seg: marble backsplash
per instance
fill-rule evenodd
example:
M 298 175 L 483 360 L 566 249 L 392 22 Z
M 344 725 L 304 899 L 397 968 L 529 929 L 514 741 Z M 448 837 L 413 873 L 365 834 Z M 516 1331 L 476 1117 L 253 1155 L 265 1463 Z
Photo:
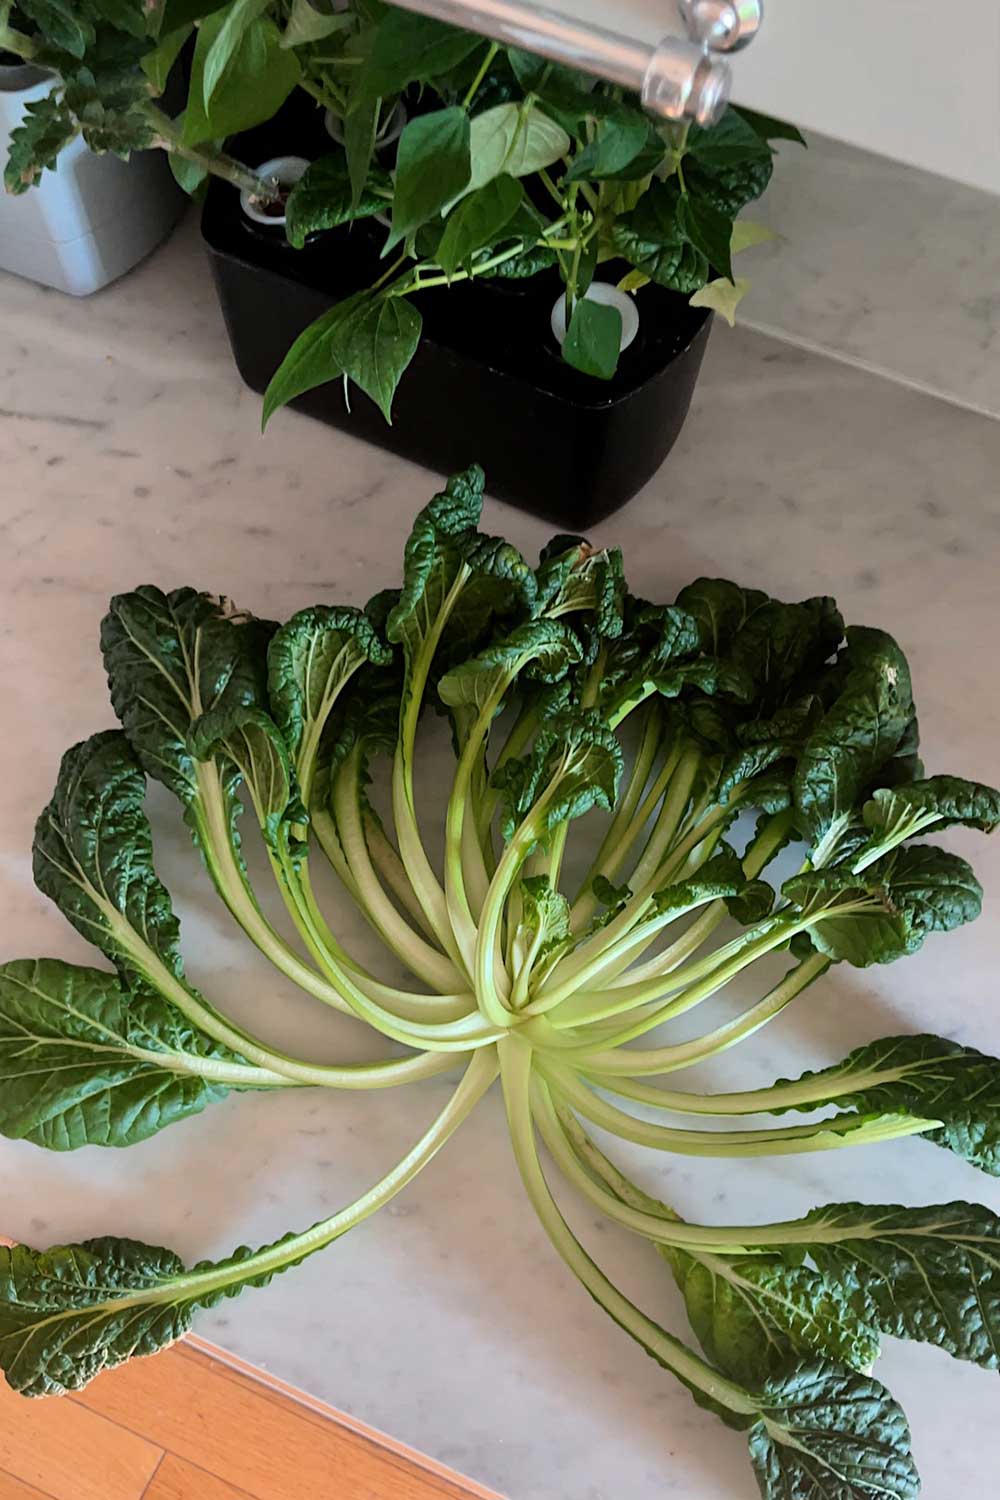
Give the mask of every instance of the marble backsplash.
M 744 325 L 849 362 L 990 415 L 1000 417 L 1000 198 L 819 136 L 809 136 L 809 150 L 781 142 L 773 181 L 764 199 L 745 216 L 768 224 L 781 238 L 744 253 L 737 268 L 753 282 L 738 315 Z

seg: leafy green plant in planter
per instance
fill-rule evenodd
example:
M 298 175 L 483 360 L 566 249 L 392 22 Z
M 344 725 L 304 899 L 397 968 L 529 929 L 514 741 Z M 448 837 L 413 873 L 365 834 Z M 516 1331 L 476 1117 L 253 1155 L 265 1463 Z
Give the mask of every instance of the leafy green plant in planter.
M 385 267 L 368 288 L 337 305 L 297 338 L 266 393 L 264 415 L 313 387 L 339 377 L 355 382 L 390 416 L 395 390 L 422 337 L 421 293 L 480 277 L 525 277 L 556 268 L 565 287 L 567 326 L 562 352 L 569 363 L 591 376 L 609 380 L 617 367 L 622 336 L 622 312 L 585 296 L 600 263 L 625 262 L 620 288 L 633 294 L 652 281 L 732 317 L 748 282 L 734 274 L 732 256 L 767 233 L 735 218 L 767 185 L 773 166 L 773 139 L 802 140 L 794 128 L 733 108 L 711 129 L 654 123 L 624 91 L 378 0 L 354 0 L 347 10 L 253 0 L 165 0 L 148 11 L 135 0 L 92 0 L 72 23 L 46 0 L 30 0 L 25 9 L 39 30 L 26 46 L 64 74 L 66 89 L 17 141 L 6 178 L 17 190 L 51 162 L 62 133 L 82 129 L 97 150 L 161 145 L 172 151 L 186 185 L 193 187 L 210 171 L 264 198 L 277 192 L 217 150 L 218 141 L 270 118 L 298 86 L 335 120 L 343 143 L 312 165 L 287 199 L 287 237 L 299 247 L 313 234 L 380 213 L 389 217 Z M 163 86 L 196 21 L 198 29 L 186 109 L 172 121 L 149 98 Z M 388 171 L 375 153 L 379 129 L 404 95 L 413 112 L 399 138 L 394 168 Z
M 689 1222 L 626 1176 L 590 1137 L 589 1126 L 660 1153 L 743 1158 L 840 1149 L 918 1134 L 991 1174 L 1000 1175 L 1000 1063 L 964 1044 L 928 1035 L 886 1037 L 801 1078 L 719 1095 L 663 1086 L 659 1080 L 735 1045 L 775 1019 L 833 965 L 891 963 L 979 914 L 981 890 L 968 864 L 923 837 L 953 826 L 991 830 L 1000 820 L 998 792 L 948 775 L 924 776 L 907 660 L 885 632 L 845 625 L 829 597 L 786 604 L 727 581 L 699 578 L 665 606 L 627 594 L 620 555 L 559 535 L 533 568 L 509 543 L 478 531 L 483 474 L 462 473 L 415 518 L 400 583 L 360 609 L 314 605 L 277 627 L 204 592 L 146 586 L 114 599 L 100 633 L 113 703 L 122 723 L 69 749 L 34 837 L 35 882 L 114 968 L 18 959 L 0 968 L 0 1130 L 54 1150 L 133 1144 L 237 1090 L 393 1087 L 461 1066 L 463 1075 L 443 1111 L 399 1163 L 353 1204 L 266 1247 L 187 1268 L 173 1251 L 111 1236 L 40 1251 L 21 1245 L 0 1252 L 0 1364 L 13 1388 L 33 1396 L 77 1388 L 106 1366 L 160 1349 L 187 1330 L 194 1312 L 298 1264 L 392 1200 L 458 1128 L 500 1075 L 513 1151 L 531 1204 L 559 1255 L 615 1322 L 728 1426 L 745 1433 L 761 1493 L 772 1500 L 909 1500 L 919 1490 L 904 1415 L 872 1373 L 882 1334 L 921 1340 L 995 1371 L 1000 1340 L 1000 1218 L 979 1205 L 829 1204 L 790 1221 L 724 1227 Z M 157 874 L 143 801 L 147 774 L 173 791 L 218 895 L 255 946 L 310 995 L 407 1048 L 404 1057 L 362 1064 L 308 1063 L 253 1035 L 197 989 L 186 972 L 171 898 Z M 556 1172 L 591 1205 L 658 1251 L 680 1287 L 703 1358 L 629 1300 L 578 1241 L 552 1195 Z M 317 899 L 311 870 L 325 857 L 386 947 L 412 974 L 412 989 L 387 984 L 341 945 Z M 450 716 L 455 757 L 439 873 L 413 784 L 426 706 Z M 685 1041 L 670 1038 L 670 1025 L 741 975 L 744 985 L 768 954 L 785 960 L 785 974 L 732 1019 Z M 240 789 L 300 942 L 293 945 L 266 916 L 244 861 Z M 570 833 L 590 810 L 605 818 L 573 877 Z M 744 1130 L 738 1118 L 827 1108 L 826 1118 Z M 792 839 L 802 842 L 795 873 L 775 887 L 762 878 Z M 388 781 L 386 818 L 370 777 Z M 724 1129 L 683 1123 L 707 1115 Z

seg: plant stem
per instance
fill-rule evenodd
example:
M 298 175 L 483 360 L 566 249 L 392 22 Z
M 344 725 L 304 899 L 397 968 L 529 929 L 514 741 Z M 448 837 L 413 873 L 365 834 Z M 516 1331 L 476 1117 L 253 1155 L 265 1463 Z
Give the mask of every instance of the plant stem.
M 499 50 L 499 45 L 493 42 L 486 52 L 483 62 L 468 89 L 461 105 L 462 109 L 468 109 L 495 58 Z
M 155 145 L 199 166 L 205 171 L 252 195 L 255 200 L 265 204 L 277 201 L 280 195 L 280 186 L 274 178 L 265 179 L 228 155 L 209 146 L 192 147 L 183 143 L 173 121 L 152 104 L 147 104 L 143 112 L 156 134 Z
M 531 1073 L 531 1052 L 521 1038 L 511 1035 L 498 1045 L 502 1083 L 512 1145 L 525 1190 L 546 1233 L 565 1263 L 600 1306 L 661 1365 L 729 1409 L 749 1416 L 759 1409 L 749 1394 L 719 1374 L 641 1312 L 608 1279 L 576 1239 L 556 1205 L 544 1177 L 535 1144 L 530 1101 Z

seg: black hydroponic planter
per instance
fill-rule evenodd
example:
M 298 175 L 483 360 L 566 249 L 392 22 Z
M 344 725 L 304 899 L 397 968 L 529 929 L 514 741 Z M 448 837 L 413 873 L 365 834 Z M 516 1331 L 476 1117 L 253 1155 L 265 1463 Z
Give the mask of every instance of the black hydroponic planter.
M 584 376 L 564 363 L 550 330 L 550 313 L 562 284 L 554 270 L 525 280 L 463 283 L 429 291 L 415 300 L 425 323 L 420 346 L 396 393 L 391 427 L 371 400 L 352 386 L 348 405 L 340 380 L 308 393 L 292 403 L 298 410 L 443 473 L 459 470 L 475 460 L 485 468 L 491 493 L 569 529 L 580 530 L 622 506 L 662 465 L 685 421 L 708 337 L 712 315 L 676 294 L 650 284 L 639 292 L 640 332 L 609 383 Z M 385 229 L 370 219 L 316 236 L 300 251 L 286 244 L 283 229 L 254 226 L 243 214 L 236 189 L 213 180 L 205 202 L 202 229 L 238 370 L 251 388 L 262 393 L 295 338 L 320 314 L 377 278 Z M 250 165 L 287 153 L 314 159 L 333 148 L 318 116 L 286 115 L 236 140 L 234 152 Z

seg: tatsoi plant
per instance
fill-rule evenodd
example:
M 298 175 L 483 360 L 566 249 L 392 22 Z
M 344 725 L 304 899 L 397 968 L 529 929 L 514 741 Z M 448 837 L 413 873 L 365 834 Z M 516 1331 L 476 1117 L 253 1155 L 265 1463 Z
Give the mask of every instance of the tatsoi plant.
M 0 0 L 0 44 L 54 68 L 64 85 L 34 105 L 12 140 L 5 181 L 11 191 L 24 191 L 79 131 L 93 149 L 120 153 L 157 145 L 169 151 L 182 182 L 193 190 L 212 172 L 268 202 L 280 192 L 218 149 L 224 138 L 270 119 L 295 89 L 303 89 L 329 117 L 342 141 L 314 163 L 286 198 L 287 239 L 300 249 L 311 235 L 379 214 L 391 223 L 370 286 L 338 304 L 296 339 L 265 396 L 265 417 L 294 397 L 337 377 L 354 382 L 390 417 L 394 392 L 422 337 L 421 293 L 482 277 L 522 278 L 557 270 L 568 303 L 564 359 L 587 375 L 610 380 L 618 366 L 621 312 L 584 296 L 599 264 L 617 260 L 620 287 L 634 294 L 651 281 L 721 311 L 730 320 L 749 283 L 733 272 L 733 254 L 770 236 L 767 230 L 735 218 L 769 184 L 773 163 L 772 139 L 802 141 L 797 129 L 732 107 L 711 130 L 654 121 L 621 89 L 379 0 L 354 0 L 345 8 L 287 0 L 89 0 L 82 6 L 22 0 L 18 17 Z M 173 120 L 158 102 L 197 27 L 185 109 Z M 393 160 L 379 156 L 379 140 L 402 100 L 409 115 Z
M 122 724 L 69 749 L 34 838 L 35 881 L 113 968 L 22 958 L 0 969 L 0 1130 L 51 1149 L 132 1145 L 237 1090 L 390 1088 L 460 1068 L 448 1105 L 392 1170 L 347 1208 L 262 1248 L 187 1268 L 173 1251 L 111 1236 L 43 1250 L 0 1250 L 0 1364 L 14 1389 L 35 1396 L 79 1388 L 100 1370 L 178 1339 L 198 1309 L 257 1286 L 323 1248 L 390 1201 L 447 1141 L 500 1076 L 513 1150 L 529 1201 L 560 1257 L 619 1326 L 728 1425 L 744 1432 L 764 1496 L 909 1500 L 919 1489 L 904 1414 L 872 1374 L 882 1334 L 918 1339 L 995 1370 L 1000 1346 L 1000 1218 L 979 1205 L 829 1204 L 792 1221 L 724 1226 L 694 1223 L 645 1193 L 591 1139 L 589 1127 L 660 1153 L 745 1158 L 841 1149 L 918 1134 L 989 1173 L 1000 1174 L 1000 1063 L 969 1047 L 929 1035 L 887 1037 L 801 1078 L 719 1095 L 677 1087 L 671 1075 L 735 1045 L 775 1019 L 834 964 L 888 964 L 979 914 L 981 890 L 967 863 L 923 838 L 955 825 L 989 830 L 1000 821 L 1000 794 L 976 783 L 922 771 L 908 665 L 891 636 L 844 623 L 829 597 L 786 604 L 727 581 L 700 578 L 663 606 L 627 594 L 620 555 L 556 536 L 534 568 L 506 541 L 479 533 L 482 472 L 459 474 L 415 519 L 400 584 L 360 609 L 316 604 L 277 627 L 204 592 L 146 586 L 114 599 L 101 631 L 112 702 Z M 319 1064 L 297 1059 L 237 1023 L 187 978 L 171 898 L 157 874 L 144 802 L 147 775 L 173 791 L 218 895 L 254 945 L 307 993 L 407 1049 L 391 1060 Z M 553 1198 L 554 1177 L 658 1251 L 681 1288 L 702 1356 L 634 1305 L 576 1239 Z M 343 946 L 311 876 L 325 858 L 411 984 L 387 983 Z M 414 786 L 426 709 L 449 716 L 455 756 L 444 829 L 428 828 Z M 685 1041 L 670 1026 L 740 975 L 744 986 L 764 955 L 784 955 L 785 974 L 732 1019 Z M 292 943 L 266 915 L 243 858 L 247 823 L 255 824 L 298 939 Z M 587 811 L 601 824 L 579 864 L 586 878 L 569 880 L 568 838 Z M 798 870 L 776 889 L 764 875 L 793 840 Z M 743 1129 L 741 1115 L 817 1114 L 823 1117 Z

